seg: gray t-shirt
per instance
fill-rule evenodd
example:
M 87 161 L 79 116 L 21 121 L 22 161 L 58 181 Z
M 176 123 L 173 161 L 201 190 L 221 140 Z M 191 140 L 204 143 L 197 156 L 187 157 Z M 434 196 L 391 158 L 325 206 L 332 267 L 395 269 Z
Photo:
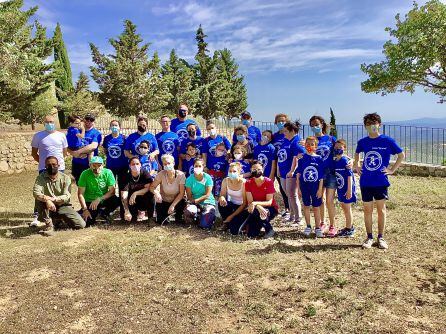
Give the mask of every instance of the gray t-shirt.
M 156 175 L 155 180 L 160 183 L 160 191 L 163 202 L 167 202 L 172 203 L 180 191 L 180 184 L 184 185 L 186 180 L 184 172 L 179 171 L 175 171 L 176 175 L 174 180 L 171 184 L 167 178 L 167 171 L 163 170 Z
M 62 133 L 58 131 L 51 133 L 46 131 L 42 131 L 35 134 L 32 139 L 31 146 L 38 149 L 39 159 L 39 164 L 38 171 L 45 169 L 45 159 L 49 156 L 54 156 L 58 159 L 59 165 L 59 170 L 65 170 L 65 164 L 63 154 L 63 149 L 68 147 L 66 136 Z

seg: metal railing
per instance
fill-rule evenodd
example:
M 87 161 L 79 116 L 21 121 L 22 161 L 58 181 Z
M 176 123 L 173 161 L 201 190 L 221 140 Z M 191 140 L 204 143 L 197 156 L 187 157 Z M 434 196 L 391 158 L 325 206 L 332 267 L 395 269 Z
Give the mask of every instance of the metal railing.
M 438 128 L 401 125 L 390 124 L 390 125 L 383 124 L 380 132 L 395 139 L 398 144 L 402 147 L 406 155 L 405 161 L 435 165 L 446 165 L 446 128 Z M 361 138 L 368 136 L 366 130 L 362 124 L 341 124 L 336 126 L 337 134 L 337 138 L 346 140 L 348 155 L 353 156 L 356 149 L 357 141 Z M 228 121 L 219 119 L 213 121 L 216 125 L 218 133 L 226 136 L 231 140 L 235 126 L 240 124 L 240 120 L 232 120 Z M 136 121 L 134 117 L 120 120 L 122 132 L 127 135 L 136 131 Z M 99 117 L 96 121 L 96 127 L 105 134 L 109 133 L 109 124 L 113 117 Z M 253 125 L 257 126 L 261 131 L 266 130 L 270 130 L 276 132 L 277 128 L 273 122 L 253 121 Z M 154 134 L 162 130 L 159 122 L 155 120 L 149 120 L 148 131 Z M 312 133 L 309 125 L 306 124 L 301 127 L 299 134 L 302 138 L 312 135 Z M 196 119 L 202 131 L 202 135 L 206 136 L 205 129 L 206 120 L 201 119 Z

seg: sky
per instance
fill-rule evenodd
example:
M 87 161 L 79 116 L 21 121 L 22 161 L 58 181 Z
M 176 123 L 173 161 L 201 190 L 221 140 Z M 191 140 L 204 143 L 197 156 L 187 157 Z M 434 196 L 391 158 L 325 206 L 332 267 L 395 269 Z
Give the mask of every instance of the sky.
M 412 7 L 412 0 L 237 0 L 178 1 L 164 0 L 66 0 L 25 0 L 25 8 L 38 5 L 37 19 L 48 29 L 48 35 L 52 36 L 56 23 L 60 23 L 70 59 L 75 81 L 81 70 L 90 75 L 89 68 L 92 64 L 89 43 L 94 43 L 102 53 L 113 53 L 108 39 L 117 37 L 123 30 L 123 21 L 128 18 L 137 25 L 137 31 L 150 46 L 150 55 L 157 50 L 163 62 L 167 59 L 171 50 L 175 48 L 180 57 L 192 62 L 196 52 L 195 33 L 200 23 L 208 37 L 209 51 L 228 47 L 239 64 L 240 73 L 244 75 L 248 94 L 248 109 L 257 121 L 271 121 L 274 113 L 287 113 L 294 119 L 308 120 L 314 113 L 328 118 L 330 107 L 334 110 L 338 124 L 360 122 L 364 113 L 379 112 L 384 120 L 393 121 L 414 119 L 424 117 L 445 117 L 445 106 L 438 103 L 437 97 L 420 89 L 414 94 L 398 93 L 385 96 L 362 93 L 360 85 L 366 78 L 359 68 L 362 63 L 373 63 L 383 60 L 382 46 L 390 38 L 384 27 L 394 26 L 396 13 L 406 14 Z M 90 86 L 97 88 L 93 81 Z

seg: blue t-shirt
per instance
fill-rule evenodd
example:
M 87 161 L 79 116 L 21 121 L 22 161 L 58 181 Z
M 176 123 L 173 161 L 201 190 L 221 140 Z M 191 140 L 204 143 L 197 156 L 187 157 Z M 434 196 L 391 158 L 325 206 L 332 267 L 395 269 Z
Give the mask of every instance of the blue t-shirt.
M 200 137 L 197 137 L 197 138 L 193 140 L 189 138 L 186 139 L 181 142 L 180 147 L 180 153 L 185 154 L 186 154 L 187 150 L 187 145 L 190 143 L 194 143 L 196 147 L 197 154 L 200 155 L 203 151 L 204 138 Z
M 241 160 L 233 159 L 233 162 L 237 162 L 241 164 L 241 174 L 250 173 L 251 171 L 251 167 L 250 163 L 244 160 Z
M 109 134 L 104 138 L 103 147 L 107 149 L 106 160 L 106 167 L 111 169 L 116 168 L 120 168 L 128 166 L 128 158 L 124 155 L 125 137 L 123 134 L 119 134 L 116 138 Z
M 192 174 L 193 174 L 193 170 L 194 166 L 195 158 L 192 158 L 188 161 L 185 159 L 182 160 L 182 171 L 185 173 L 186 177 L 187 177 Z
M 68 144 L 68 148 L 74 151 L 84 146 L 83 142 L 81 138 L 77 137 L 77 134 L 79 134 L 82 132 L 76 127 L 68 127 L 66 135 L 67 142 Z
M 362 167 L 362 173 L 360 177 L 360 185 L 364 187 L 370 187 L 389 186 L 390 184 L 387 176 L 383 172 L 384 169 L 388 167 L 391 156 L 402 152 L 401 148 L 394 139 L 385 135 L 381 135 L 376 138 L 365 137 L 359 140 L 356 149 L 356 153 L 364 153 L 364 157 Z
M 175 159 L 175 165 L 179 164 L 178 163 L 179 155 L 178 151 L 179 145 L 178 135 L 176 133 L 172 132 L 160 132 L 155 135 L 155 137 L 157 141 L 160 153 L 159 155 L 159 159 L 158 159 L 161 165 L 161 159 L 162 155 L 167 154 L 168 154 L 172 155 Z
M 205 138 L 202 147 L 202 153 L 206 153 L 207 154 L 206 161 L 206 167 L 209 169 L 214 169 L 212 166 L 219 161 L 221 160 L 215 156 L 216 146 L 216 145 L 222 142 L 224 142 L 226 150 L 228 150 L 232 147 L 229 141 L 226 137 L 219 135 L 218 135 L 213 139 L 210 137 Z
M 253 143 L 254 147 L 255 146 L 261 141 L 261 133 L 260 129 L 252 125 L 249 127 L 248 128 L 248 140 Z M 235 133 L 234 132 L 232 140 L 234 144 L 237 143 L 237 137 Z
M 299 179 L 301 188 L 308 189 L 312 191 L 316 191 L 319 186 L 319 181 L 324 178 L 323 159 L 318 155 L 313 156 L 306 153 L 302 158 L 298 160 L 298 166 L 296 170 L 295 175 L 300 174 Z
M 124 149 L 130 151 L 134 155 L 139 155 L 139 153 L 137 149 L 140 143 L 144 140 L 148 141 L 150 145 L 149 149 L 149 153 L 151 153 L 159 149 L 157 141 L 155 137 L 155 136 L 150 133 L 146 133 L 143 135 L 141 135 L 137 132 L 135 132 L 131 134 L 126 138 Z
M 275 134 L 274 132 L 271 143 L 276 149 L 278 151 L 285 140 L 286 139 L 283 133 L 279 132 L 276 132 Z
M 352 190 L 353 188 L 352 194 L 356 193 L 355 192 L 355 180 L 352 169 L 347 168 L 349 160 L 346 156 L 342 156 L 339 160 L 333 160 L 332 167 L 331 167 L 334 171 L 336 176 L 337 184 L 337 188 L 338 196 L 345 196 L 347 191 L 348 183 L 348 177 L 351 176 L 352 178 Z
M 187 119 L 183 121 L 181 121 L 177 118 L 176 118 L 171 121 L 170 130 L 178 135 L 178 139 L 180 143 L 181 144 L 183 140 L 187 139 L 189 136 L 187 130 L 187 126 L 190 124 L 195 124 L 196 126 L 196 134 L 197 136 L 201 136 L 201 131 L 198 125 L 195 121 L 191 119 Z
M 152 161 L 151 162 L 148 155 L 140 155 L 139 157 L 141 164 L 141 170 L 146 171 L 150 173 L 152 171 L 158 171 L 158 163 L 156 160 Z
M 208 159 L 207 162 L 207 167 L 209 170 L 220 171 L 226 173 L 229 167 L 229 164 L 225 156 L 218 157 L 212 156 L 211 162 L 210 164 Z
M 285 138 L 280 148 L 277 152 L 277 158 L 278 168 L 280 172 L 281 178 L 286 178 L 287 173 L 290 172 L 294 156 L 305 153 L 304 148 L 299 144 L 300 140 L 299 135 L 296 135 L 291 141 Z
M 253 156 L 255 160 L 259 160 L 263 165 L 264 169 L 264 176 L 269 177 L 271 172 L 272 166 L 272 162 L 277 159 L 276 158 L 276 150 L 274 146 L 270 143 L 266 144 L 268 145 L 257 145 L 254 149 Z
M 88 130 L 85 131 L 85 135 L 83 141 L 84 146 L 86 146 L 94 142 L 98 143 L 98 147 L 102 140 L 102 134 L 96 128 L 92 128 Z M 88 156 L 83 157 L 85 158 L 74 158 L 73 156 L 73 162 L 86 166 L 90 165 L 89 164 Z M 98 148 L 96 148 L 93 153 L 96 157 L 98 154 Z
M 331 160 L 332 162 L 334 156 L 333 155 L 334 143 L 336 142 L 336 138 L 332 136 L 328 135 L 324 135 L 316 138 L 318 138 L 318 145 L 316 153 L 323 158 L 323 168 L 326 169 L 331 167 Z

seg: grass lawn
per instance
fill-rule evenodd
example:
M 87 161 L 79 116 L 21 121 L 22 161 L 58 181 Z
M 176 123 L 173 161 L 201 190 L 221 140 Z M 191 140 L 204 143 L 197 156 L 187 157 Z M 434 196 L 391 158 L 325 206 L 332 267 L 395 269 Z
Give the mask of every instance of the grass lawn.
M 59 231 L 54 237 L 46 238 L 22 225 L 34 208 L 31 190 L 35 174 L 0 177 L 0 333 L 275 333 L 446 333 L 446 178 L 392 177 L 391 200 L 388 204 L 388 221 L 385 237 L 389 244 L 389 251 L 360 249 L 365 234 L 360 206 L 353 210 L 358 233 L 353 239 L 303 239 L 295 229 L 278 226 L 279 234 L 273 240 L 244 240 L 219 233 L 173 225 L 165 227 L 127 226 L 120 224 L 107 229 L 98 227 L 77 231 Z M 341 228 L 345 220 L 338 215 L 337 224 Z

